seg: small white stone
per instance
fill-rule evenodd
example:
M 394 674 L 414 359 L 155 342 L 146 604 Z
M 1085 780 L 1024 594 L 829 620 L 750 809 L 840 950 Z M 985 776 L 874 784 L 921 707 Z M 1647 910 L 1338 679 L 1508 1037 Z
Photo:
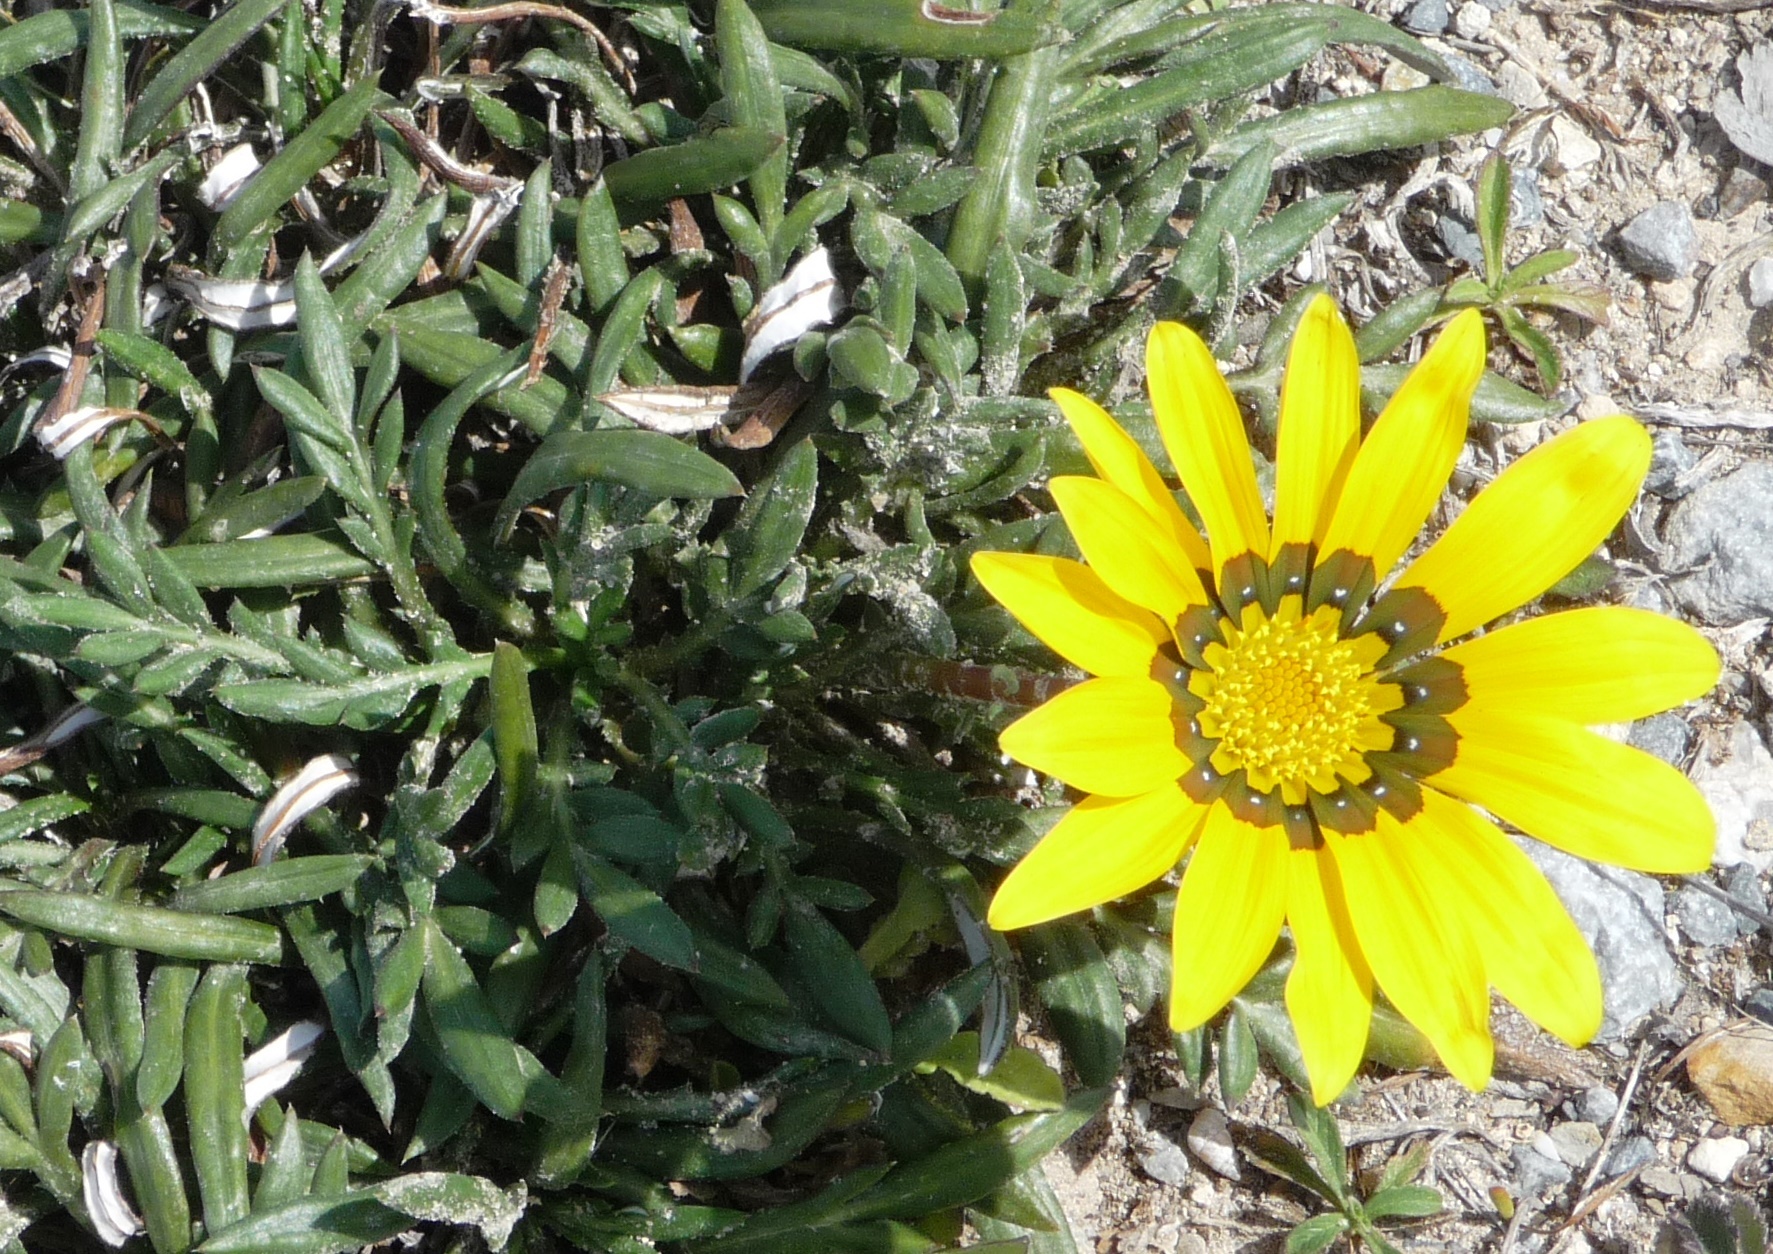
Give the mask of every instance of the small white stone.
M 1550 130 L 1556 145 L 1557 161 L 1566 169 L 1579 169 L 1599 161 L 1602 155 L 1601 147 L 1580 124 L 1560 115 L 1551 121 Z
M 1475 40 L 1487 32 L 1491 24 L 1492 13 L 1483 3 L 1469 1 L 1461 5 L 1454 18 L 1454 27 L 1457 34 L 1463 38 Z
M 1194 1119 L 1187 1136 L 1187 1147 L 1208 1167 L 1216 1173 L 1234 1182 L 1242 1178 L 1228 1122 L 1224 1114 L 1216 1108 L 1207 1107 Z
M 1746 1140 L 1732 1135 L 1702 1140 L 1687 1155 L 1687 1165 L 1698 1174 L 1720 1184 L 1726 1182 L 1737 1165 L 1749 1152 L 1750 1148 Z
M 1750 268 L 1748 275 L 1749 291 L 1749 303 L 1756 309 L 1765 308 L 1773 304 L 1773 257 L 1766 257 L 1756 261 Z

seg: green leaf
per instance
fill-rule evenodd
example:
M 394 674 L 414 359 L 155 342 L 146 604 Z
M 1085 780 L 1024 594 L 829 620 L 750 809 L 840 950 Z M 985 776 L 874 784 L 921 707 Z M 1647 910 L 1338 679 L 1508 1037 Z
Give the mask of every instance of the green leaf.
M 753 6 L 769 38 L 779 43 L 861 56 L 922 57 L 945 59 L 1013 57 L 1054 41 L 1061 35 L 1053 0 L 1022 0 L 987 16 L 969 14 L 963 19 L 950 18 L 942 8 L 922 4 L 919 0 L 883 0 L 861 8 L 849 0 L 753 0 Z
M 498 1018 L 465 959 L 430 917 L 421 924 L 425 937 L 425 963 L 422 985 L 424 1002 L 448 1068 L 493 1113 L 505 1119 L 517 1119 L 523 1111 L 531 1088 L 531 1077 L 545 1076 L 536 1060 L 514 1041 Z
M 1505 292 L 1512 292 L 1523 286 L 1536 283 L 1577 263 L 1581 258 L 1577 251 L 1565 249 L 1554 249 L 1533 255 L 1508 272 L 1504 278 L 1501 289 Z
M 507 832 L 515 821 L 534 782 L 538 757 L 538 736 L 530 692 L 527 663 L 519 649 L 504 640 L 496 643 L 489 681 L 493 742 L 501 785 L 499 829 Z
M 314 900 L 339 892 L 356 883 L 377 861 L 372 856 L 360 854 L 330 854 L 289 858 L 259 867 L 252 867 L 179 888 L 168 904 L 178 910 L 216 914 L 230 914 Z
M 0 31 L 0 81 L 10 79 L 28 69 L 69 56 L 86 43 L 91 21 L 90 11 L 80 10 L 51 10 L 27 17 Z M 208 20 L 166 6 L 122 0 L 115 5 L 118 33 L 125 40 L 186 35 L 203 29 Z
M 819 910 L 802 898 L 789 897 L 783 918 L 790 953 L 818 1008 L 835 1028 L 865 1047 L 885 1056 L 891 1049 L 892 1026 L 871 975 L 850 944 Z
M 1288 1093 L 1287 1098 L 1290 1117 L 1303 1138 L 1323 1180 L 1331 1186 L 1333 1198 L 1346 1208 L 1349 1197 L 1347 1181 L 1348 1166 L 1346 1153 L 1333 1115 L 1328 1110 L 1318 1107 L 1307 1097 L 1298 1093 Z
M 581 849 L 576 851 L 577 869 L 587 902 L 603 920 L 613 936 L 667 966 L 682 970 L 697 969 L 697 948 L 688 925 L 672 911 L 656 893 L 602 859 Z
M 217 219 L 212 238 L 215 247 L 224 250 L 234 249 L 262 227 L 323 168 L 330 164 L 356 132 L 371 109 L 394 103 L 379 89 L 375 76 L 363 80 L 335 100 L 263 166 Z
M 190 41 L 169 59 L 162 63 L 134 101 L 123 135 L 123 146 L 130 149 L 144 140 L 194 86 L 208 78 L 283 6 L 283 0 L 237 0 L 224 11 L 210 20 Z
M 1415 1185 L 1396 1185 L 1376 1192 L 1364 1202 L 1363 1209 L 1369 1220 L 1376 1221 L 1391 1218 L 1421 1218 L 1438 1214 L 1443 1209 L 1444 1201 L 1439 1191 L 1431 1187 Z
M 1505 246 L 1511 199 L 1511 171 L 1506 159 L 1499 150 L 1488 157 L 1479 171 L 1476 194 L 1476 225 L 1483 256 L 1485 279 L 1493 290 L 1501 283 L 1506 267 Z
M 1235 1003 L 1219 1035 L 1217 1059 L 1219 1086 L 1226 1107 L 1233 1107 L 1242 1101 L 1253 1083 L 1259 1066 L 1259 1055 L 1255 1038 L 1247 1016 Z
M 196 914 L 93 896 L 26 889 L 0 894 L 0 912 L 25 924 L 71 938 L 193 960 L 278 964 L 282 958 L 281 937 L 276 927 L 221 915 Z
M 1055 118 L 1043 140 L 1043 154 L 1052 157 L 1122 146 L 1156 130 L 1193 106 L 1229 99 L 1264 86 L 1302 66 L 1326 44 L 1328 32 L 1326 23 L 1303 16 L 1291 22 L 1217 29 L 1183 46 L 1172 67 L 1101 98 L 1092 96 Z M 1303 110 L 1296 107 L 1279 115 L 1286 118 Z
M 412 1225 L 408 1216 L 382 1202 L 375 1189 L 356 1189 L 337 1195 L 302 1198 L 262 1211 L 218 1231 L 197 1248 L 201 1254 L 338 1254 L 370 1248 L 401 1234 Z
M 1056 922 L 1025 930 L 1020 937 L 1021 950 L 1039 998 L 1082 1084 L 1092 1088 L 1114 1082 L 1125 1052 L 1125 1017 L 1120 992 L 1105 958 L 1090 930 L 1079 922 Z
M 184 1036 L 185 1051 L 184 1086 L 191 1149 L 206 1228 L 217 1233 L 246 1216 L 249 1208 L 247 1171 L 248 1133 L 246 1124 L 242 1013 L 246 997 L 245 970 L 237 966 L 214 966 L 204 973 L 189 1003 Z
M 1158 317 L 1175 317 L 1200 307 L 1210 307 L 1220 282 L 1219 263 L 1221 232 L 1240 237 L 1249 230 L 1268 195 L 1275 152 L 1271 145 L 1259 144 L 1252 146 L 1211 191 L 1158 291 L 1156 312 Z
M 347 337 L 345 326 L 310 254 L 304 253 L 297 265 L 294 283 L 301 371 L 313 385 L 313 392 L 336 422 L 338 431 L 346 438 L 341 450 L 355 452 L 352 427 L 356 406 L 354 370 L 351 361 L 351 345 Z
M 644 150 L 605 166 L 602 174 L 610 195 L 619 208 L 636 211 L 654 208 L 670 199 L 721 190 L 747 179 L 784 146 L 783 135 L 750 127 L 734 126 L 664 147 Z
M 765 32 L 744 0 L 718 0 L 715 11 L 715 38 L 719 56 L 722 92 L 731 107 L 731 119 L 736 125 L 759 133 L 786 136 L 787 130 L 782 92 Z M 789 172 L 788 154 L 785 146 L 776 149 L 750 172 L 748 183 L 764 235 L 773 235 L 782 220 Z
M 1255 144 L 1267 140 L 1276 144 L 1283 167 L 1323 158 L 1418 146 L 1503 125 L 1513 116 L 1514 107 L 1503 98 L 1436 85 L 1404 91 L 1389 91 L 1287 109 L 1271 117 L 1243 124 L 1206 156 L 1209 163 L 1229 165 Z
M 1285 1254 L 1314 1254 L 1327 1248 L 1348 1230 L 1348 1219 L 1339 1213 L 1331 1213 L 1311 1217 L 1293 1228 L 1288 1234 L 1284 1246 Z
M 275 722 L 293 721 L 319 726 L 345 725 L 363 730 L 378 726 L 403 713 L 416 695 L 426 688 L 482 678 L 490 670 L 490 654 L 477 658 L 449 661 L 363 677 L 347 683 L 328 685 L 277 679 L 219 684 L 213 691 L 214 698 L 239 714 Z
M 1063 1106 L 1065 1095 L 1061 1078 L 1034 1051 L 1018 1046 L 1009 1048 L 987 1073 L 980 1073 L 980 1038 L 977 1032 L 960 1032 L 919 1067 L 920 1071 L 942 1069 L 964 1087 L 1001 1101 L 1010 1106 L 1033 1111 L 1057 1110 Z
M 697 448 L 661 433 L 641 430 L 617 429 L 561 432 L 546 437 L 514 480 L 494 521 L 495 534 L 508 535 L 521 508 L 549 492 L 593 480 L 612 483 L 663 498 L 711 499 L 743 495 L 743 488 L 730 470 Z

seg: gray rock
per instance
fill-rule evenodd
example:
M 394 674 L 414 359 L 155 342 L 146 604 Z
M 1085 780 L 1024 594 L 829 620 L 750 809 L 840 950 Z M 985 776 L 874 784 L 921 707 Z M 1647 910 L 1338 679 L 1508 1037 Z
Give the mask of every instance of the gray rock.
M 1596 954 L 1602 980 L 1605 1010 L 1598 1041 L 1619 1040 L 1652 1011 L 1672 1004 L 1685 988 L 1683 979 L 1663 935 L 1664 893 L 1657 881 L 1645 875 L 1612 867 L 1599 867 L 1534 841 L 1527 841 L 1524 848 L 1549 881 Z
M 1587 1167 L 1599 1151 L 1603 1135 L 1596 1124 L 1588 1121 L 1571 1121 L 1559 1124 L 1550 1130 L 1549 1136 L 1558 1153 L 1560 1159 L 1571 1167 L 1579 1169 Z
M 1691 275 L 1698 261 L 1700 244 L 1690 209 L 1684 201 L 1663 201 L 1638 215 L 1620 231 L 1618 238 L 1619 249 L 1626 264 L 1636 273 L 1660 281 L 1670 281 Z
M 1569 1182 L 1572 1177 L 1571 1169 L 1563 1163 L 1547 1157 L 1529 1145 L 1515 1145 L 1511 1154 L 1520 1191 L 1526 1197 L 1537 1198 Z
M 1657 1157 L 1655 1145 L 1649 1138 L 1642 1136 L 1632 1136 L 1619 1143 L 1607 1157 L 1602 1173 L 1609 1178 L 1620 1175 L 1655 1161 Z
M 1517 230 L 1540 225 L 1544 220 L 1544 204 L 1539 184 L 1539 171 L 1532 167 L 1523 167 L 1514 171 L 1511 192 L 1511 223 Z
M 1730 897 L 1750 908 L 1765 914 L 1768 910 L 1768 897 L 1754 864 L 1744 862 L 1737 864 L 1730 869 L 1725 887 Z M 1755 920 L 1739 912 L 1734 912 L 1736 917 L 1736 928 L 1741 935 L 1751 935 L 1763 926 Z
M 1713 746 L 1710 752 L 1699 755 L 1689 776 L 1708 804 L 1717 823 L 1713 866 L 1732 866 L 1746 862 L 1763 872 L 1773 865 L 1773 759 L 1753 722 L 1742 718 L 1728 729 L 1727 740 Z
M 1691 744 L 1691 731 L 1684 719 L 1672 713 L 1661 713 L 1637 722 L 1631 728 L 1628 739 L 1629 744 L 1671 764 L 1679 764 L 1684 758 Z
M 1660 1167 L 1652 1167 L 1643 1172 L 1637 1179 L 1646 1192 L 1667 1198 L 1693 1200 L 1703 1195 L 1707 1187 L 1700 1178 L 1684 1172 L 1678 1172 Z
M 1460 6 L 1454 17 L 1454 27 L 1457 34 L 1462 38 L 1469 40 L 1476 40 L 1482 37 L 1489 29 L 1492 19 L 1492 11 L 1485 5 L 1468 0 Z
M 1767 197 L 1769 189 L 1765 181 L 1739 166 L 1731 170 L 1718 194 L 1718 204 L 1717 215 L 1719 219 L 1729 220 Z
M 1748 1014 L 1765 1023 L 1773 1025 L 1773 988 L 1764 987 L 1757 990 L 1747 998 L 1743 1004 L 1743 1010 Z
M 1437 222 L 1437 232 L 1443 245 L 1451 257 L 1481 270 L 1483 262 L 1482 244 L 1477 234 L 1463 223 L 1450 215 L 1442 215 Z
M 1150 1133 L 1137 1148 L 1137 1159 L 1142 1172 L 1160 1183 L 1179 1186 L 1187 1181 L 1191 1168 L 1186 1152 L 1181 1145 L 1158 1133 Z
M 1773 258 L 1762 257 L 1750 267 L 1748 274 L 1749 302 L 1753 308 L 1760 309 L 1773 305 Z
M 1604 1125 L 1611 1121 L 1618 1109 L 1618 1096 L 1609 1088 L 1596 1086 L 1584 1090 L 1575 1103 L 1576 1110 L 1582 1120 L 1598 1125 Z
M 1740 79 L 1740 91 L 1720 90 L 1714 102 L 1714 113 L 1717 121 L 1730 139 L 1743 153 L 1764 163 L 1773 163 L 1773 44 L 1761 42 L 1738 56 L 1736 66 Z
M 1481 69 L 1472 62 L 1454 54 L 1442 53 L 1442 59 L 1453 73 L 1457 81 L 1457 86 L 1465 90 L 1491 95 L 1499 95 L 1495 82 Z
M 1416 0 L 1405 13 L 1403 23 L 1406 29 L 1414 33 L 1424 35 L 1438 35 L 1446 30 L 1450 20 L 1447 0 Z
M 1500 12 L 1505 10 L 1512 6 L 1514 0 L 1480 0 L 1484 5 L 1493 12 Z
M 1654 436 L 1652 461 L 1644 483 L 1645 490 L 1669 500 L 1683 498 L 1692 489 L 1686 478 L 1700 458 L 1685 442 L 1678 431 L 1665 430 Z
M 1719 946 L 1733 942 L 1737 938 L 1736 916 L 1729 906 L 1696 887 L 1688 885 L 1677 890 L 1674 895 L 1674 909 L 1682 931 L 1692 942 L 1704 946 Z
M 1749 461 L 1734 471 L 1701 485 L 1674 508 L 1665 529 L 1664 569 L 1691 572 L 1672 581 L 1673 594 L 1686 610 L 1715 625 L 1733 625 L 1751 618 L 1773 615 L 1773 462 Z

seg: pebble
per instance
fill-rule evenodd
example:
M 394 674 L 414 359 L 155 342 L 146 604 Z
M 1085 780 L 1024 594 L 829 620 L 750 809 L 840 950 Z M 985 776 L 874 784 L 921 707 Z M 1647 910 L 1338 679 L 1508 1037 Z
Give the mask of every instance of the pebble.
M 1602 1143 L 1602 1132 L 1596 1124 L 1588 1121 L 1571 1121 L 1557 1124 L 1548 1134 L 1560 1160 L 1574 1168 L 1584 1168 L 1594 1159 Z
M 1736 865 L 1730 870 L 1725 887 L 1732 899 L 1764 914 L 1768 912 L 1768 898 L 1756 868 L 1750 863 L 1744 862 Z M 1751 935 L 1761 929 L 1761 924 L 1739 912 L 1735 912 L 1737 931 L 1743 935 Z
M 1767 197 L 1769 190 L 1768 184 L 1757 176 L 1740 167 L 1735 167 L 1731 171 L 1719 193 L 1718 218 L 1727 220 L 1734 217 Z
M 1664 569 L 1677 570 L 1700 567 L 1672 582 L 1676 596 L 1688 610 L 1715 625 L 1733 625 L 1751 618 L 1773 615 L 1773 463 L 1752 461 L 1699 487 L 1676 506 L 1665 528 L 1666 549 L 1662 561 Z
M 1628 743 L 1672 765 L 1677 765 L 1683 761 L 1691 742 L 1691 732 L 1685 720 L 1678 715 L 1670 713 L 1661 713 L 1642 720 L 1633 725 L 1628 736 Z
M 1644 482 L 1645 490 L 1668 500 L 1676 500 L 1686 495 L 1692 486 L 1686 482 L 1686 475 L 1698 463 L 1699 455 L 1691 449 L 1677 431 L 1663 430 L 1653 438 L 1651 465 Z
M 1596 1125 L 1608 1123 L 1618 1111 L 1619 1099 L 1613 1090 L 1605 1087 L 1595 1086 L 1584 1090 L 1575 1103 L 1575 1107 L 1581 1119 Z
M 1754 725 L 1743 719 L 1732 728 L 1726 750 L 1701 755 L 1689 776 L 1710 806 L 1718 827 L 1713 863 L 1723 867 L 1748 862 L 1758 871 L 1766 869 L 1773 856 L 1768 847 L 1768 836 L 1773 833 L 1773 760 Z
M 1662 308 L 1678 314 L 1687 312 L 1693 305 L 1697 284 L 1695 279 L 1689 277 L 1666 282 L 1651 282 L 1649 286 L 1652 299 Z
M 1747 1141 L 1732 1135 L 1701 1140 L 1687 1155 L 1687 1164 L 1696 1173 L 1719 1184 L 1727 1182 L 1738 1163 L 1748 1154 L 1750 1147 Z
M 1480 0 L 1484 5 L 1493 12 L 1500 12 L 1506 10 L 1513 4 L 1514 0 Z
M 1471 40 L 1477 40 L 1489 30 L 1492 20 L 1492 11 L 1483 4 L 1468 0 L 1460 6 L 1453 20 L 1454 29 L 1460 37 Z
M 1545 220 L 1544 204 L 1539 184 L 1539 171 L 1529 166 L 1513 171 L 1511 195 L 1511 224 L 1519 230 L 1540 225 Z
M 1627 265 L 1637 274 L 1666 282 L 1691 275 L 1698 262 L 1700 243 L 1690 209 L 1684 201 L 1663 201 L 1640 213 L 1620 231 L 1618 238 L 1620 252 Z
M 1453 73 L 1457 86 L 1464 90 L 1491 95 L 1497 95 L 1496 85 L 1486 73 L 1471 61 L 1452 53 L 1442 53 L 1442 60 Z
M 1773 988 L 1763 987 L 1750 994 L 1743 1004 L 1743 1011 L 1766 1025 L 1773 1026 Z
M 1735 912 L 1726 904 L 1693 886 L 1683 886 L 1674 893 L 1674 911 L 1683 933 L 1694 944 L 1710 947 L 1732 943 L 1737 937 Z
M 1653 1167 L 1644 1171 L 1638 1178 L 1638 1182 L 1649 1193 L 1669 1198 L 1691 1200 L 1700 1196 L 1705 1192 L 1705 1186 L 1701 1180 L 1694 1176 L 1659 1167 Z
M 1528 841 L 1523 848 L 1547 878 L 1596 955 L 1603 987 L 1605 1010 L 1598 1042 L 1619 1040 L 1650 1013 L 1672 1004 L 1685 989 L 1685 982 L 1663 935 L 1664 893 L 1659 883 L 1647 875 L 1611 867 L 1604 870 L 1541 843 Z
M 1550 130 L 1555 146 L 1557 163 L 1567 170 L 1580 169 L 1601 159 L 1602 151 L 1599 145 L 1582 126 L 1560 114 L 1551 121 Z
M 1687 1060 L 1688 1077 L 1719 1119 L 1735 1127 L 1773 1123 L 1773 1027 L 1757 1022 L 1726 1027 L 1721 1033 L 1695 1048 Z
M 1437 232 L 1443 245 L 1452 258 L 1461 261 L 1474 268 L 1481 270 L 1483 262 L 1482 244 L 1476 232 L 1451 215 L 1442 215 L 1437 221 Z
M 1149 1133 L 1136 1147 L 1136 1157 L 1142 1171 L 1152 1179 L 1165 1184 L 1180 1186 L 1186 1182 L 1191 1170 L 1187 1154 L 1180 1145 L 1158 1133 Z
M 1748 274 L 1749 302 L 1753 308 L 1760 309 L 1773 305 L 1773 257 L 1763 257 L 1755 262 L 1750 268 Z
M 1403 24 L 1407 30 L 1419 35 L 1437 35 L 1446 31 L 1450 18 L 1447 0 L 1416 0 L 1405 13 Z
M 1620 1175 L 1655 1161 L 1657 1157 L 1654 1143 L 1644 1136 L 1632 1136 L 1619 1143 L 1608 1156 L 1604 1169 L 1604 1175 L 1609 1178 Z
M 1512 61 L 1505 61 L 1497 71 L 1496 78 L 1498 89 L 1501 95 L 1519 108 L 1531 110 L 1545 107 L 1549 102 L 1546 91 L 1535 75 Z
M 1528 1144 L 1515 1146 L 1511 1153 L 1520 1192 L 1524 1197 L 1537 1198 L 1569 1182 L 1572 1177 L 1571 1168 Z
M 1220 1176 L 1233 1181 L 1242 1179 L 1228 1122 L 1224 1114 L 1216 1108 L 1209 1107 L 1202 1110 L 1191 1125 L 1187 1137 L 1188 1148 L 1208 1167 Z

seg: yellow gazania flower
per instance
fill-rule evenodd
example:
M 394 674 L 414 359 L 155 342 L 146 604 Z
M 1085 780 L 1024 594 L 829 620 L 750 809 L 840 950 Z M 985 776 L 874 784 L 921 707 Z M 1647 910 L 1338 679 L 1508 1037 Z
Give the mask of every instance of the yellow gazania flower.
M 1094 676 L 1014 722 L 1000 736 L 1005 753 L 1087 794 L 1014 869 L 996 893 L 988 918 L 999 930 L 1027 926 L 1120 897 L 1168 873 L 1192 847 L 1175 908 L 1171 1025 L 1186 1031 L 1214 1016 L 1267 959 L 1284 923 L 1296 947 L 1285 999 L 1320 1105 L 1347 1086 L 1364 1053 L 1375 986 L 1428 1037 L 1453 1075 L 1475 1089 L 1490 1079 L 1489 987 L 1571 1045 L 1590 1040 L 1603 1018 L 1598 971 L 1583 939 L 1538 869 L 1482 811 L 1575 855 L 1653 872 L 1694 872 L 1710 864 L 1715 824 L 1701 796 L 1676 769 L 1584 726 L 1639 718 L 1705 694 L 1719 676 L 1717 653 L 1692 627 L 1648 612 L 1613 606 L 1554 613 L 1472 636 L 1473 631 L 1538 596 L 1595 550 L 1633 500 L 1650 460 L 1649 436 L 1626 415 L 1587 421 L 1518 459 L 1428 549 L 1384 585 L 1438 500 L 1461 448 L 1486 346 L 1476 311 L 1454 318 L 1361 439 L 1358 362 L 1351 334 L 1329 299 L 1311 304 L 1293 340 L 1280 402 L 1274 519 L 1266 517 L 1239 411 L 1205 344 L 1183 325 L 1158 324 L 1147 345 L 1148 384 L 1161 437 L 1206 528 L 1203 540 L 1141 449 L 1097 404 L 1066 389 L 1053 392 L 1100 478 L 1057 477 L 1050 488 L 1086 561 L 981 552 L 972 567 L 986 588 L 1056 652 Z

